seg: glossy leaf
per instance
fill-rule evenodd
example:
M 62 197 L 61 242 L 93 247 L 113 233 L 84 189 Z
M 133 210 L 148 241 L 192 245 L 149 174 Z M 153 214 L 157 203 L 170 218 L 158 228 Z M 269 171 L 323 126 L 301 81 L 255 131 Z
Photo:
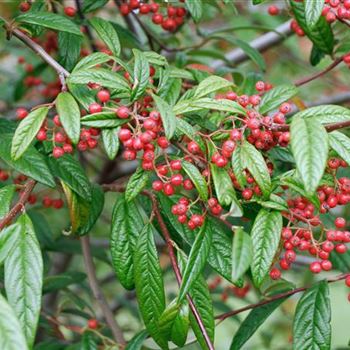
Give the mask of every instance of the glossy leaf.
M 144 188 L 147 184 L 149 180 L 150 176 L 149 172 L 142 169 L 142 167 L 138 167 L 138 168 L 133 174 L 130 178 L 127 184 L 125 192 L 125 198 L 127 202 L 131 201 L 132 200 L 137 197 L 137 196 Z
M 1 219 L 9 212 L 11 203 L 16 190 L 16 186 L 14 185 L 8 185 L 1 188 L 0 189 L 0 204 L 1 202 L 0 211 L 0 219 Z
M 149 64 L 145 55 L 140 51 L 134 48 L 133 52 L 135 60 L 134 67 L 134 73 L 133 77 L 134 81 L 132 89 L 131 96 L 132 101 L 136 101 L 144 93 L 149 82 L 150 73 L 150 69 Z
M 211 243 L 212 239 L 212 231 L 206 229 L 207 225 L 211 225 L 206 221 L 205 222 L 198 232 L 195 240 L 190 251 L 187 263 L 183 273 L 183 278 L 179 293 L 178 300 L 179 304 L 183 301 L 185 297 L 202 271 L 206 262 L 208 256 Z
M 113 266 L 120 282 L 127 289 L 132 289 L 134 286 L 134 276 L 133 271 L 134 265 L 133 256 L 137 239 L 144 226 L 142 218 L 135 202 L 134 201 L 128 202 L 125 199 L 124 194 L 119 194 L 118 193 L 113 211 L 111 229 L 110 243 Z
M 350 141 L 349 137 L 348 137 L 342 133 L 337 131 L 333 131 L 333 132 L 329 134 L 329 138 L 330 146 L 334 151 L 336 151 L 339 156 L 349 164 L 350 164 Z
M 170 140 L 174 134 L 176 127 L 176 117 L 171 108 L 163 99 L 158 96 L 154 95 L 152 95 L 153 99 L 160 114 L 165 134 L 168 140 Z
M 261 209 L 256 218 L 251 232 L 251 236 L 253 247 L 253 256 L 251 266 L 252 273 L 254 284 L 258 287 L 261 285 L 265 277 L 268 273 L 278 248 L 282 227 L 282 217 L 280 213 L 276 211 L 268 211 L 265 209 Z
M 321 16 L 323 8 L 324 8 L 324 3 L 320 1 L 309 0 L 305 0 L 304 4 L 305 10 L 305 18 L 307 26 L 311 29 L 317 24 Z
M 197 88 L 196 89 L 194 95 L 194 99 L 198 99 L 207 96 L 212 93 L 225 88 L 232 87 L 233 83 L 225 79 L 218 76 L 213 75 L 201 81 Z
M 328 284 L 326 281 L 321 281 L 306 291 L 301 298 L 298 303 L 295 313 L 293 325 L 293 349 L 298 350 L 314 349 L 327 350 L 331 348 L 331 327 L 330 323 L 331 319 L 331 309 Z
M 163 280 L 158 258 L 157 252 L 153 236 L 153 231 L 151 225 L 147 224 L 139 235 L 134 255 L 134 270 L 136 293 L 139 305 L 140 311 L 146 327 L 151 336 L 162 348 L 167 348 L 167 341 L 165 341 L 161 335 L 158 325 L 159 320 L 165 309 L 165 297 Z
M 185 345 L 189 328 L 189 307 L 187 302 L 185 301 L 180 307 L 177 315 L 173 324 L 171 332 L 171 336 L 172 342 L 176 344 L 177 346 L 182 347 Z
M 101 52 L 96 52 L 82 58 L 76 65 L 73 70 L 76 71 L 84 69 L 89 69 L 101 64 L 105 63 L 111 60 L 111 56 Z
M 251 263 L 253 255 L 253 251 L 252 240 L 250 236 L 245 232 L 244 232 L 242 228 L 235 229 L 232 248 L 232 280 L 236 281 L 243 276 L 248 269 Z
M 346 121 L 350 121 L 350 109 L 341 106 L 331 105 L 320 105 L 322 106 L 317 106 L 306 109 L 297 113 L 294 117 L 307 118 L 311 118 L 316 120 L 322 124 L 328 124 Z
M 98 113 L 91 114 L 84 116 L 81 120 L 81 124 L 88 127 L 99 128 L 116 128 L 128 122 L 130 120 L 128 119 L 119 119 L 114 112 L 100 112 Z
M 15 18 L 17 22 L 21 23 L 32 24 L 40 26 L 59 31 L 68 32 L 77 35 L 82 36 L 78 26 L 73 22 L 67 18 L 63 16 L 54 13 L 48 12 L 42 12 L 44 11 L 36 12 L 31 11 L 20 15 Z
M 296 166 L 304 185 L 306 191 L 311 192 L 315 191 L 322 177 L 326 166 L 328 154 L 328 135 L 324 127 L 314 118 L 306 119 L 294 116 L 291 125 L 291 149 L 296 162 Z
M 298 89 L 293 85 L 280 85 L 266 92 L 262 97 L 260 104 L 259 113 L 264 114 L 279 107 L 282 103 L 290 99 L 298 93 Z
M 143 330 L 134 336 L 128 343 L 125 349 L 126 350 L 141 350 L 144 340 L 147 338 L 148 334 L 147 330 Z
M 119 133 L 120 128 L 118 126 L 117 128 L 105 129 L 103 129 L 101 133 L 103 142 L 104 148 L 109 159 L 112 160 L 115 158 L 119 150 L 120 143 L 118 135 Z
M 197 190 L 199 195 L 204 201 L 208 200 L 208 190 L 206 182 L 204 178 L 199 171 L 197 167 L 190 163 L 186 161 L 182 161 L 182 167 L 184 171 L 185 171 L 187 175 L 193 183 Z
M 100 38 L 107 46 L 115 56 L 119 56 L 120 54 L 121 48 L 119 40 L 118 35 L 113 26 L 110 22 L 99 17 L 95 17 L 90 19 L 89 18 L 89 22 L 96 32 Z
M 29 113 L 27 117 L 22 120 L 19 124 L 16 130 L 12 140 L 11 152 L 11 156 L 14 160 L 18 160 L 28 148 L 36 136 L 42 125 L 46 117 L 49 110 L 48 107 L 41 107 Z
M 203 7 L 202 0 L 186 0 L 185 3 L 186 6 L 195 22 L 198 22 L 201 18 L 203 14 Z
M 241 157 L 241 147 L 240 145 L 236 145 L 235 149 L 232 155 L 232 169 L 237 181 L 242 188 L 246 185 L 246 178 L 244 174 L 244 170 Z
M 4 228 L 1 232 L 0 237 L 0 265 L 3 263 L 8 256 L 11 251 L 13 247 L 16 243 L 21 233 L 21 225 L 17 223 L 16 223 Z
M 16 221 L 21 225 L 21 230 L 17 241 L 5 261 L 5 288 L 8 301 L 18 318 L 24 333 L 29 348 L 33 344 L 40 314 L 42 294 L 43 274 L 43 262 L 40 248 L 30 218 L 24 214 Z
M 264 196 L 268 196 L 271 190 L 271 181 L 268 169 L 265 161 L 261 153 L 252 145 L 246 141 L 242 143 L 241 152 L 241 161 L 244 168 L 247 168 L 259 186 Z
M 82 37 L 77 35 L 65 32 L 59 32 L 58 37 L 58 42 L 59 62 L 63 67 L 69 71 L 71 71 L 76 64 L 79 59 L 82 41 Z
M 16 350 L 20 349 L 25 350 L 29 350 L 24 336 L 22 330 L 21 326 L 13 310 L 4 297 L 0 293 L 0 348 L 3 350 Z
M 67 135 L 72 141 L 75 145 L 79 142 L 80 136 L 80 110 L 78 105 L 73 96 L 68 92 L 61 92 L 56 99 L 56 108 L 62 125 Z

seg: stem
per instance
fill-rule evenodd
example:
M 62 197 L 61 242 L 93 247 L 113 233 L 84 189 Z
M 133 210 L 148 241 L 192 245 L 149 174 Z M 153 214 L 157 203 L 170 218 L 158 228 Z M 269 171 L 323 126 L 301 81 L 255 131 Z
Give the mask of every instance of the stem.
M 224 313 L 215 317 L 217 319 L 221 322 L 225 320 L 227 318 L 248 310 L 257 308 L 265 305 L 277 300 L 282 299 L 287 297 L 304 291 L 312 287 L 310 286 L 305 286 L 307 287 L 302 287 L 283 293 L 274 296 L 269 299 L 263 300 L 257 303 L 249 305 L 245 307 L 239 309 Z M 348 274 L 343 274 L 336 277 L 327 280 L 326 279 L 327 283 L 331 283 L 336 282 L 340 280 L 343 280 L 349 276 L 350 276 L 350 274 L 346 273 Z
M 106 322 L 111 330 L 115 341 L 119 344 L 121 348 L 124 348 L 126 344 L 122 331 L 108 305 L 104 295 L 101 289 L 96 275 L 95 266 L 92 258 L 89 238 L 87 235 L 80 238 L 84 260 L 90 287 L 95 298 L 100 307 L 106 321 Z
M 0 220 L 0 231 L 16 217 L 20 212 L 24 210 L 26 202 L 27 202 L 30 195 L 35 186 L 36 182 L 35 180 L 30 180 L 24 185 L 24 189 L 21 193 L 19 199 L 15 205 L 12 208 L 5 216 L 4 218 Z
M 345 128 L 350 127 L 350 121 L 348 120 L 349 121 L 344 121 L 336 123 L 329 124 L 325 125 L 325 128 L 327 132 L 332 132 L 332 131 L 341 129 Z M 275 125 L 270 128 L 270 130 L 275 131 L 289 131 L 290 129 L 290 125 L 286 124 L 282 124 L 284 125 Z

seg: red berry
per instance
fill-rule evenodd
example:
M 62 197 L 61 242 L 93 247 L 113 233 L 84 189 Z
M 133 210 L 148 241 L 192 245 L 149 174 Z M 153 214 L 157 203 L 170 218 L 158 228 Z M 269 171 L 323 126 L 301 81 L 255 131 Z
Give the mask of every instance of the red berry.
M 135 151 L 133 150 L 125 150 L 122 154 L 122 156 L 124 159 L 129 161 L 134 160 L 136 159 L 136 155 L 137 155 Z
M 182 165 L 180 160 L 173 160 L 170 162 L 170 166 L 172 170 L 177 171 L 182 169 Z
M 262 81 L 258 81 L 255 85 L 256 90 L 259 91 L 264 91 L 265 89 L 265 83 Z
M 330 271 L 332 268 L 332 263 L 328 260 L 324 260 L 321 262 L 321 266 L 324 271 Z
M 88 327 L 91 329 L 97 329 L 99 325 L 98 321 L 95 319 L 89 319 L 88 322 Z
M 22 2 L 19 6 L 20 11 L 22 12 L 26 12 L 31 8 L 31 4 L 27 2 Z
M 52 153 L 54 158 L 59 158 L 63 156 L 64 155 L 64 151 L 63 148 L 57 146 L 53 148 L 53 153 Z
M 184 223 L 187 221 L 187 216 L 185 215 L 179 215 L 178 217 L 178 221 L 183 224 Z
M 283 239 L 287 240 L 291 238 L 293 234 L 291 230 L 292 229 L 285 227 L 287 228 L 283 228 L 282 231 L 281 235 Z
M 279 14 L 279 8 L 276 6 L 272 5 L 268 7 L 268 12 L 271 16 L 275 16 Z
M 349 287 L 350 287 L 350 275 L 346 277 L 345 282 L 346 286 Z
M 286 114 L 290 112 L 291 110 L 291 105 L 288 103 L 284 103 L 280 106 L 279 110 L 281 113 Z
M 129 116 L 130 112 L 128 108 L 129 107 L 124 106 L 120 106 L 117 110 L 116 113 L 119 118 L 123 119 L 127 119 Z
M 129 7 L 130 6 L 126 3 L 124 3 L 120 5 L 120 8 L 119 8 L 122 15 L 125 16 L 129 14 L 131 10 Z
M 157 25 L 160 25 L 163 21 L 163 16 L 161 14 L 157 13 L 155 13 L 152 17 L 152 22 Z
M 41 141 L 45 141 L 47 138 L 47 134 L 45 130 L 46 129 L 40 129 L 36 136 L 37 140 Z
M 73 146 L 71 144 L 65 143 L 62 148 L 63 148 L 64 152 L 67 153 L 72 153 L 73 151 Z
M 63 143 L 66 139 L 66 138 L 61 132 L 57 132 L 54 137 L 54 141 L 58 143 Z
M 346 220 L 342 217 L 337 217 L 335 220 L 335 226 L 338 228 L 344 228 L 346 224 Z
M 108 90 L 100 90 L 97 94 L 97 96 L 98 100 L 102 103 L 104 103 L 108 101 L 109 101 L 110 97 L 110 94 Z
M 48 196 L 45 196 L 42 201 L 42 205 L 46 208 L 51 207 L 52 203 L 51 197 L 50 199 Z
M 168 196 L 173 195 L 175 191 L 174 190 L 173 186 L 171 184 L 167 183 L 165 184 L 164 185 L 164 189 L 163 187 L 164 194 Z
M 141 4 L 141 5 L 139 10 L 141 14 L 148 14 L 151 10 L 150 5 L 148 4 Z
M 119 139 L 123 142 L 128 140 L 131 139 L 132 135 L 131 131 L 129 129 L 123 128 L 121 130 L 120 128 L 119 135 Z
M 24 108 L 18 108 L 16 111 L 16 115 L 17 119 L 21 119 L 20 120 L 25 118 L 28 114 L 28 111 Z
M 321 272 L 322 271 L 322 267 L 320 263 L 318 262 L 312 262 L 310 265 L 310 271 L 313 273 L 317 274 Z
M 154 181 L 152 184 L 152 188 L 156 191 L 161 191 L 163 189 L 163 185 L 162 181 L 158 180 Z
M 89 105 L 89 112 L 92 114 L 102 112 L 102 106 L 100 104 L 96 103 L 93 103 Z
M 337 244 L 335 247 L 336 252 L 338 252 L 340 254 L 344 254 L 347 250 L 347 246 L 344 244 Z
M 196 142 L 192 141 L 190 141 L 187 146 L 188 151 L 193 154 L 199 153 L 200 152 L 200 148 L 198 144 Z
M 273 280 L 277 280 L 281 278 L 281 271 L 279 269 L 275 268 L 273 268 L 270 272 L 270 278 Z
M 76 13 L 76 9 L 72 7 L 66 7 L 64 8 L 64 12 L 67 16 L 71 17 L 74 17 Z
M 167 137 L 161 136 L 163 137 L 159 137 L 157 141 L 157 142 L 159 146 L 160 147 L 164 149 L 167 149 L 165 148 L 169 147 L 170 143 L 169 142 L 166 138 Z
M 243 199 L 248 200 L 250 200 L 251 199 L 253 195 L 253 191 L 251 189 L 247 188 L 248 189 L 244 189 L 242 192 L 242 195 Z
M 174 174 L 176 175 L 172 175 L 170 181 L 173 186 L 180 186 L 182 184 L 183 180 L 183 176 L 180 174 Z
M 185 190 L 189 190 L 188 191 L 193 189 L 194 187 L 194 186 L 191 180 L 187 179 L 185 179 L 183 183 L 183 186 Z
M 53 200 L 52 204 L 55 209 L 61 209 L 63 207 L 64 203 L 62 199 L 57 199 Z

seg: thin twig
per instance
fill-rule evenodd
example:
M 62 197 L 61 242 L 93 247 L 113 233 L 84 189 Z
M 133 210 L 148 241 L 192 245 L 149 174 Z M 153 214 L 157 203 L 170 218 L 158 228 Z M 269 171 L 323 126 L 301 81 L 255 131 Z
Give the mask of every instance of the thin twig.
M 21 193 L 19 199 L 15 205 L 12 208 L 4 217 L 4 218 L 0 220 L 0 231 L 15 218 L 18 214 L 24 210 L 26 202 L 28 201 L 29 197 L 35 186 L 36 182 L 35 180 L 30 180 L 24 185 L 24 189 Z
M 334 123 L 325 125 L 325 128 L 327 132 L 331 132 L 337 130 L 345 128 L 350 127 L 350 121 L 349 120 L 336 123 Z M 290 129 L 290 125 L 286 124 L 281 124 L 283 125 L 273 125 L 272 127 L 268 128 L 273 131 L 289 131 Z
M 260 307 L 270 303 L 277 300 L 282 299 L 287 297 L 304 291 L 312 287 L 310 286 L 305 286 L 307 287 L 302 287 L 283 293 L 274 296 L 268 299 L 260 301 L 260 302 L 246 306 L 242 308 L 224 313 L 216 316 L 215 319 L 222 321 L 229 317 L 231 317 L 240 313 L 246 311 Z M 326 280 L 329 283 L 337 282 L 338 281 L 343 280 L 348 276 L 350 276 L 350 274 L 344 274 L 337 276 L 337 277 Z
M 119 344 L 120 348 L 124 348 L 126 344 L 121 328 L 118 324 L 113 314 L 108 305 L 97 278 L 94 263 L 92 257 L 89 239 L 87 235 L 80 238 L 84 260 L 90 287 L 96 300 L 100 307 L 106 321 L 106 322 L 111 330 L 115 341 Z

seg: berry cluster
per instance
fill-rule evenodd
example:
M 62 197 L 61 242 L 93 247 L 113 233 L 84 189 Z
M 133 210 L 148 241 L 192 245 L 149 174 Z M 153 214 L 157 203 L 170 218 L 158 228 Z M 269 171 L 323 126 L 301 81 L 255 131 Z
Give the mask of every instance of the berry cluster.
M 187 12 L 185 8 L 181 6 L 177 6 L 167 5 L 166 10 L 162 14 L 161 12 L 162 8 L 161 8 L 160 4 L 153 2 L 150 3 L 142 2 L 139 0 L 130 0 L 125 2 L 120 5 L 120 13 L 125 16 L 129 15 L 132 11 L 136 11 L 141 15 L 152 15 L 152 22 L 157 25 L 161 26 L 165 31 L 173 32 L 180 26 L 184 23 L 184 17 L 186 16 Z

